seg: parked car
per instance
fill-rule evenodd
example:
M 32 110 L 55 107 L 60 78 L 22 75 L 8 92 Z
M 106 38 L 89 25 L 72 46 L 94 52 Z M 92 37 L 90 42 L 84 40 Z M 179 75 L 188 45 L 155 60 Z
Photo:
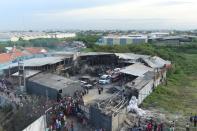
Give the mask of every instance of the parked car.
M 78 79 L 82 81 L 83 81 L 84 84 L 90 83 L 88 84 L 95 85 L 97 84 L 97 80 L 96 79 L 91 77 L 92 76 L 83 76 Z M 85 83 L 86 81 L 87 83 Z
M 82 86 L 87 89 L 92 89 L 93 87 L 94 86 L 90 84 L 86 84 Z
M 109 84 L 111 81 L 111 76 L 109 75 L 102 75 L 99 80 L 99 84 Z
M 114 73 L 113 75 L 112 73 L 111 80 L 113 82 L 115 82 L 120 80 L 121 76 L 121 74 L 119 73 Z
M 83 85 L 88 83 L 85 81 L 80 81 L 82 85 Z

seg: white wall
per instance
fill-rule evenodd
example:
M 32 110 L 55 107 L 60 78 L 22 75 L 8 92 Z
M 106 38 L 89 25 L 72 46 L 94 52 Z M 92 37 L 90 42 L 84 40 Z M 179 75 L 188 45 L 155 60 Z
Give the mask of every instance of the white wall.
M 142 103 L 144 99 L 152 93 L 152 91 L 153 83 L 154 83 L 152 79 L 146 86 L 139 91 L 138 100 L 138 105 Z
M 44 115 L 40 117 L 40 118 L 33 122 L 33 123 L 23 130 L 24 131 L 45 131 L 46 127 L 46 116 Z
M 161 83 L 161 80 L 164 79 L 166 79 L 166 72 L 167 71 L 163 72 L 163 74 L 159 74 L 161 75 L 155 80 L 156 81 L 152 80 L 143 88 L 139 91 L 138 100 L 138 105 L 142 103 L 145 98 L 151 94 L 153 90 L 152 89 L 153 85 L 155 89 L 158 85 L 162 84 Z

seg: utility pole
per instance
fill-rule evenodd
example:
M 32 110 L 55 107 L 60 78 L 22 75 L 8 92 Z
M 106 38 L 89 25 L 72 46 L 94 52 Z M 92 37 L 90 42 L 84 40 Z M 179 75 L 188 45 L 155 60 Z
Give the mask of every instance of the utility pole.
M 23 92 L 26 91 L 26 84 L 25 80 L 26 82 L 25 78 L 26 76 L 24 67 L 24 63 L 22 61 L 18 61 L 18 70 L 19 82 L 19 86 L 22 92 L 23 90 Z M 22 83 L 22 81 L 23 81 L 23 82 Z

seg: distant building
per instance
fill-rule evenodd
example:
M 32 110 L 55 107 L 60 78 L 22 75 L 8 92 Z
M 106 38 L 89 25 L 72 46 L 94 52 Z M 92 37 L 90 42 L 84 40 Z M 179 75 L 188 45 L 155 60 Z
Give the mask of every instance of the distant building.
M 152 32 L 154 33 L 150 33 L 149 36 L 151 38 L 157 38 L 169 36 L 171 34 L 168 32 Z
M 69 38 L 76 37 L 76 34 L 74 33 L 53 33 L 49 34 L 51 37 L 52 38 Z
M 19 38 L 14 36 L 13 35 L 10 39 L 10 41 L 15 42 L 19 40 Z
M 193 42 L 191 41 L 195 38 L 187 36 L 185 36 L 179 35 L 181 36 L 166 36 L 154 38 L 149 38 L 149 41 L 150 43 L 162 45 L 162 44 L 167 45 L 179 45 L 183 43 L 188 43 Z
M 1 53 L 0 56 L 0 65 L 3 64 L 10 62 L 13 60 L 15 60 L 15 59 L 24 55 L 21 51 L 18 50 L 13 48 L 9 53 Z
M 38 32 L 13 32 L 9 33 L 11 32 L 7 32 L 5 33 L 0 33 L 0 41 L 11 41 L 15 42 L 19 40 L 20 39 L 26 40 L 30 40 L 44 38 L 71 38 L 76 36 L 76 34 L 74 33 L 54 33 Z
M 47 50 L 43 48 L 33 47 L 28 47 L 24 48 L 23 52 L 24 50 L 24 54 L 26 52 L 28 54 L 33 54 L 31 55 L 36 54 L 48 53 L 47 52 Z
M 103 45 L 121 45 L 134 44 L 138 44 L 147 43 L 148 41 L 148 36 L 146 35 L 128 35 L 126 36 L 106 36 L 102 37 L 102 38 L 98 44 Z

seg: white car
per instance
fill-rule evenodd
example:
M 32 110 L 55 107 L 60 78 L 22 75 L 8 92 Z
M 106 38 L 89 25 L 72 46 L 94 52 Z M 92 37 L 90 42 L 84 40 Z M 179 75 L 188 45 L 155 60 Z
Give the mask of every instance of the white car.
M 111 81 L 111 76 L 109 75 L 102 75 L 99 80 L 99 84 L 109 84 Z

